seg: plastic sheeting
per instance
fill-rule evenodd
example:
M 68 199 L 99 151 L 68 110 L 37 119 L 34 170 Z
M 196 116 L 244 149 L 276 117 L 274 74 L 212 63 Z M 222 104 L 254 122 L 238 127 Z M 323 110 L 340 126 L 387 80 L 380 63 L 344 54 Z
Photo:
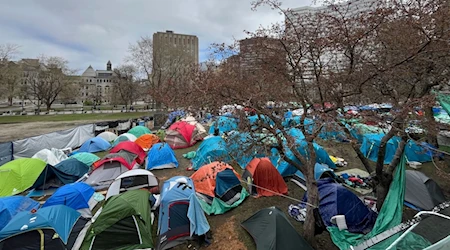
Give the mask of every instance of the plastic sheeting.
M 12 160 L 13 160 L 13 146 L 12 142 L 6 142 L 4 143 L 0 143 L 0 166 Z
M 35 158 L 40 159 L 49 164 L 53 166 L 54 166 L 61 162 L 62 161 L 67 159 L 68 158 L 67 155 L 65 155 L 63 151 L 58 149 L 52 148 L 51 150 L 47 149 L 43 149 L 41 150 L 31 157 L 31 158 Z
M 14 158 L 22 158 L 31 157 L 39 151 L 44 148 L 56 148 L 60 149 L 69 148 L 76 148 L 80 146 L 87 140 L 94 137 L 94 124 L 88 124 L 71 129 L 67 130 L 59 131 L 46 134 L 25 139 L 16 141 L 13 142 Z

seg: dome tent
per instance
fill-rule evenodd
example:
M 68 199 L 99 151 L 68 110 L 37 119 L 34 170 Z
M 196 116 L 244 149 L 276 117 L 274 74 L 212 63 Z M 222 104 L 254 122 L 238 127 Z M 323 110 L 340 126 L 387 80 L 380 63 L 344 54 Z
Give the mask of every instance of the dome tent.
M 128 141 L 127 141 L 119 143 L 110 150 L 110 153 L 116 153 L 123 152 L 134 155 L 134 163 L 132 163 L 132 165 L 137 164 L 142 165 L 144 161 L 146 154 L 142 148 L 134 142 Z
M 114 153 L 106 155 L 102 160 L 98 161 L 94 164 L 94 169 L 89 176 L 84 182 L 90 185 L 101 186 L 108 186 L 121 174 L 138 166 L 137 164 L 133 164 L 134 162 L 134 157 L 130 157 L 128 153 L 119 152 L 121 153 Z
M 191 161 L 193 170 L 197 170 L 202 166 L 208 164 L 212 162 L 217 161 L 229 162 L 231 159 L 228 153 L 226 142 L 219 136 L 214 136 L 203 140 L 196 152 L 195 157 Z
M 9 162 L 5 164 L 0 167 L 0 197 L 7 196 L 11 196 L 22 192 L 33 186 L 33 185 L 42 173 L 46 166 L 45 162 L 39 159 L 25 158 L 21 158 Z
M 84 227 L 88 222 L 88 220 L 83 219 L 79 213 L 71 208 L 63 205 L 57 205 L 39 209 L 35 212 L 22 212 L 16 215 L 0 232 L 0 248 L 5 249 L 44 249 L 43 246 L 47 249 L 60 249 L 62 250 L 71 249 L 80 233 Z
M 93 217 L 91 212 L 97 203 L 93 198 L 94 193 L 94 189 L 85 183 L 80 182 L 78 183 L 68 184 L 57 189 L 53 195 L 47 199 L 45 203 L 42 206 L 42 208 L 50 206 L 59 205 L 64 205 L 78 211 L 83 217 L 88 218 Z
M 125 134 L 122 134 L 116 138 L 112 144 L 112 147 L 114 147 L 121 142 L 126 141 L 132 141 L 132 142 L 136 141 L 137 137 L 132 134 L 128 133 L 123 133 Z
M 40 159 L 49 164 L 53 166 L 68 158 L 66 154 L 61 150 L 52 148 L 51 150 L 47 149 L 43 149 L 38 152 L 31 157 L 31 158 L 35 158 Z
M 97 161 L 101 158 L 94 154 L 85 152 L 81 152 L 73 155 L 68 158 L 71 159 L 76 159 L 81 162 L 82 162 L 88 166 L 90 167 Z
M 141 136 L 134 142 L 138 145 L 145 151 L 147 151 L 155 144 L 159 142 L 159 137 L 153 134 L 145 134 Z
M 33 209 L 39 209 L 39 203 L 30 198 L 23 196 L 12 196 L 0 198 L 0 232 L 15 215 L 23 211 L 30 211 Z
M 118 137 L 117 135 L 109 131 L 104 131 L 106 132 L 103 132 L 97 135 L 97 137 L 100 137 L 104 139 L 105 141 L 112 142 Z
M 447 200 L 444 195 L 442 190 L 436 182 L 421 172 L 412 170 L 406 170 L 405 202 L 409 205 L 412 205 L 412 207 L 421 210 L 432 210 L 436 206 L 446 201 Z
M 94 153 L 98 152 L 105 151 L 110 148 L 111 144 L 107 141 L 100 137 L 95 137 L 88 140 L 84 143 L 82 145 L 79 149 L 78 152 L 85 152 Z
M 141 126 L 136 126 L 132 128 L 126 133 L 128 133 L 133 135 L 137 138 L 145 134 L 151 134 L 151 132 L 147 127 Z
M 196 140 L 195 136 L 197 133 L 197 129 L 195 126 L 183 121 L 178 121 L 171 125 L 166 132 L 165 138 L 165 142 L 169 144 L 172 149 L 177 149 L 186 148 L 190 147 L 195 144 L 197 140 Z
M 244 172 L 242 176 L 243 180 L 251 183 L 261 187 L 249 185 L 251 192 L 249 193 L 259 196 L 272 196 L 278 194 L 288 194 L 288 188 L 282 177 L 274 166 L 268 158 L 255 158 L 247 165 Z M 270 190 L 274 192 L 271 192 L 264 189 L 266 189 Z
M 190 178 L 183 176 L 175 176 L 164 182 L 161 194 L 161 201 L 158 220 L 158 228 L 157 233 L 159 236 L 159 241 L 157 249 L 164 250 L 172 248 L 188 240 L 192 240 L 198 238 L 198 236 L 206 234 L 210 230 L 210 226 L 195 194 L 195 186 Z M 171 214 L 177 215 L 172 217 Z
M 200 168 L 191 176 L 203 210 L 208 214 L 222 214 L 229 210 L 240 205 L 249 194 L 246 189 L 241 186 L 239 174 L 228 164 L 221 162 L 213 162 Z
M 139 189 L 144 188 L 148 189 L 156 187 L 159 187 L 159 182 L 157 178 L 149 171 L 141 169 L 134 169 L 126 172 L 117 177 L 107 190 L 106 199 L 115 195 L 131 190 Z
M 155 169 L 173 168 L 177 168 L 178 166 L 178 162 L 177 160 L 174 152 L 171 148 L 167 143 L 158 143 L 154 145 L 153 145 L 148 154 L 148 155 L 146 163 L 146 169 L 150 170 Z
M 152 225 L 150 212 L 149 193 L 143 190 L 131 190 L 119 195 L 111 197 L 105 202 L 99 215 L 91 225 L 81 246 L 80 250 L 101 249 L 137 249 L 154 248 L 151 231 Z

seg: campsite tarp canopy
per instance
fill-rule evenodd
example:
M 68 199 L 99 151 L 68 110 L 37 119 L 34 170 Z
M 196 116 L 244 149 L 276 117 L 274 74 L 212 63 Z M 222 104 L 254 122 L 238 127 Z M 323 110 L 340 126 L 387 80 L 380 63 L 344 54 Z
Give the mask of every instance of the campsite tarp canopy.
M 196 170 L 205 165 L 215 161 L 220 161 L 229 162 L 231 159 L 228 153 L 226 146 L 226 142 L 219 136 L 214 136 L 208 138 L 202 142 L 196 152 L 195 157 L 191 161 L 193 170 Z
M 0 232 L 15 215 L 23 211 L 30 211 L 33 209 L 38 209 L 40 204 L 32 199 L 24 196 L 12 196 L 0 198 Z
M 195 194 L 196 190 L 192 180 L 190 178 L 183 176 L 175 176 L 164 182 L 162 189 L 160 209 L 158 220 L 158 227 L 159 243 L 157 249 L 162 250 L 169 249 L 181 243 L 194 237 L 206 234 L 210 229 L 209 224 Z
M 424 142 L 424 145 L 420 145 L 416 143 L 411 140 L 410 139 L 405 147 L 405 152 L 407 161 L 426 162 L 432 161 L 431 160 L 432 155 L 427 147 L 432 147 Z M 367 134 L 363 136 L 363 141 L 360 150 L 366 157 L 372 161 L 377 161 L 380 143 L 384 135 L 382 134 Z M 386 153 L 385 157 L 384 164 L 390 164 L 395 154 L 395 152 L 401 139 L 398 137 L 394 137 L 390 139 L 386 145 Z
M 269 207 L 259 211 L 244 221 L 241 225 L 253 238 L 257 246 L 257 250 L 275 250 L 279 249 L 288 250 L 314 250 L 306 241 L 303 237 L 299 235 L 293 226 L 282 211 L 276 207 Z
M 7 196 L 11 196 L 22 192 L 33 186 L 36 181 L 46 166 L 45 162 L 39 159 L 25 158 L 21 158 L 9 162 L 5 164 L 0 167 L 0 197 Z
M 102 138 L 98 137 L 95 137 L 88 140 L 84 143 L 82 145 L 79 149 L 78 152 L 85 152 L 94 153 L 104 151 L 110 148 L 111 144 L 107 141 Z
M 406 170 L 406 181 L 405 202 L 406 202 L 421 210 L 432 210 L 436 206 L 446 201 L 446 198 L 443 193 L 442 190 L 436 182 L 421 172 L 412 170 Z
M 158 143 L 154 145 L 153 145 L 148 154 L 147 160 L 147 164 L 146 169 L 150 170 L 155 169 L 173 168 L 177 168 L 178 166 L 178 162 L 176 158 L 175 154 L 171 147 L 166 143 Z
M 221 116 L 217 118 L 217 119 L 212 125 L 209 130 L 209 134 L 220 135 L 233 131 L 238 129 L 238 125 L 239 121 L 237 118 L 222 116 Z M 215 133 L 218 132 L 217 134 Z
M 81 247 L 82 250 L 91 249 L 131 249 L 153 248 L 153 243 L 151 230 L 152 226 L 150 212 L 149 192 L 142 190 L 131 190 L 119 195 L 110 197 L 105 203 L 100 214 L 90 227 Z

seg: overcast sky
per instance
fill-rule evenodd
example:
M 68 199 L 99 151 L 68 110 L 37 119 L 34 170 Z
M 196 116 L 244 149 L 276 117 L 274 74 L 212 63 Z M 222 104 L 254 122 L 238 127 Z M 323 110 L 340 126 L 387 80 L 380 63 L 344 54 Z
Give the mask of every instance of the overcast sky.
M 251 0 L 0 0 L 0 44 L 9 43 L 21 45 L 19 58 L 36 58 L 41 54 L 64 57 L 70 62 L 70 66 L 82 72 L 90 65 L 97 69 L 104 69 L 107 61 L 111 60 L 113 67 L 123 62 L 129 44 L 135 42 L 141 36 L 149 36 L 158 31 L 172 30 L 177 33 L 193 34 L 198 36 L 200 45 L 200 62 L 208 57 L 208 48 L 211 43 L 230 42 L 235 38 L 240 39 L 245 37 L 244 30 L 254 30 L 260 25 L 265 25 L 284 20 L 277 12 L 268 8 L 261 8 L 256 12 L 251 10 Z M 289 8 L 312 5 L 310 0 L 285 0 L 282 7 Z

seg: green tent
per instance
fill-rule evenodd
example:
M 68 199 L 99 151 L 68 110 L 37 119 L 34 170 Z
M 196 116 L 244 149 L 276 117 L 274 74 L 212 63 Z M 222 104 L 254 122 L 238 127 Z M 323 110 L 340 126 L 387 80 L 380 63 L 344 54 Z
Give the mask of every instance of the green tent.
M 26 190 L 32 186 L 45 168 L 47 163 L 39 159 L 33 158 L 23 158 L 11 161 L 5 164 L 0 167 L 0 197 L 8 196 L 12 196 L 20 193 Z
M 244 229 L 248 231 L 255 241 L 258 250 L 274 250 L 278 249 L 289 250 L 314 250 L 306 241 L 303 237 L 299 235 L 287 218 L 285 214 L 277 207 L 269 207 L 259 211 L 243 222 L 241 225 Z
M 132 190 L 119 195 L 113 196 L 108 199 L 103 206 L 100 214 L 90 227 L 85 237 L 81 247 L 82 250 L 99 249 L 130 249 L 153 248 L 153 242 L 151 232 L 151 207 L 149 201 L 149 192 L 142 190 Z
M 138 138 L 143 135 L 146 134 L 151 134 L 151 132 L 147 127 L 141 126 L 136 126 L 134 127 L 127 132 L 128 133 L 132 134 Z
M 69 157 L 69 159 L 72 158 L 84 163 L 85 164 L 90 167 L 97 161 L 101 158 L 94 154 L 86 152 L 82 152 L 73 155 Z

